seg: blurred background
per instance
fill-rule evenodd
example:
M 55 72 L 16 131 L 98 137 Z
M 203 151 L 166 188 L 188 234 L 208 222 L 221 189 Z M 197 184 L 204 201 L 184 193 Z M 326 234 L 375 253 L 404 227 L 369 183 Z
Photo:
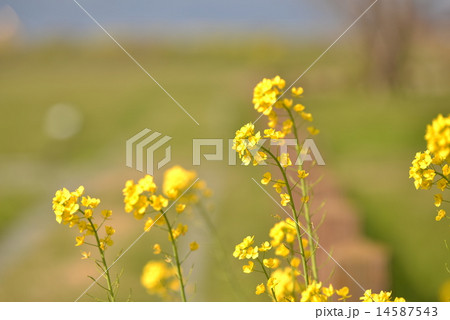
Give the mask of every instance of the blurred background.
M 265 239 L 279 209 L 250 179 L 263 175 L 263 169 L 227 165 L 226 161 L 204 162 L 199 167 L 192 167 L 192 138 L 233 138 L 235 130 L 258 117 L 251 104 L 253 86 L 264 77 L 282 76 L 290 84 L 370 5 L 371 1 L 291 0 L 206 1 L 80 0 L 80 4 L 134 56 L 198 121 L 199 127 L 171 101 L 167 95 L 71 0 L 0 1 L 0 301 L 73 301 L 92 283 L 87 274 L 95 276 L 99 272 L 88 262 L 80 260 L 79 248 L 74 246 L 76 231 L 57 225 L 51 207 L 51 200 L 56 190 L 64 186 L 71 189 L 84 184 L 88 194 L 102 198 L 102 207 L 114 210 L 115 244 L 108 253 L 110 259 L 136 239 L 143 229 L 143 222 L 135 220 L 123 210 L 121 191 L 126 180 L 139 178 L 143 174 L 125 166 L 125 141 L 146 127 L 172 137 L 172 162 L 197 171 L 215 193 L 207 202 L 223 246 L 229 252 L 230 267 L 226 275 L 213 256 L 219 246 L 200 222 L 193 219 L 187 237 L 200 243 L 190 285 L 190 299 L 200 301 L 258 301 L 265 298 L 254 294 L 254 286 L 262 281 L 256 276 L 242 274 L 240 263 L 231 256 L 235 244 L 251 233 L 261 240 Z M 450 277 L 446 269 L 450 254 L 443 240 L 449 240 L 447 224 L 435 222 L 432 193 L 416 191 L 408 176 L 409 165 L 416 152 L 425 149 L 424 134 L 426 125 L 439 113 L 448 114 L 450 110 L 450 4 L 445 0 L 423 1 L 396 0 L 378 2 L 297 84 L 305 88 L 303 102 L 313 114 L 321 133 L 315 140 L 326 162 L 323 172 L 343 201 L 354 209 L 364 237 L 382 246 L 387 253 L 386 288 L 411 301 L 438 301 L 440 288 Z M 141 239 L 112 269 L 114 274 L 123 269 L 120 298 L 125 301 L 130 292 L 133 301 L 155 301 L 140 285 L 140 274 L 146 262 L 155 258 L 151 251 L 154 241 L 166 241 L 166 235 L 151 232 Z M 157 182 L 162 180 L 162 171 L 155 174 Z

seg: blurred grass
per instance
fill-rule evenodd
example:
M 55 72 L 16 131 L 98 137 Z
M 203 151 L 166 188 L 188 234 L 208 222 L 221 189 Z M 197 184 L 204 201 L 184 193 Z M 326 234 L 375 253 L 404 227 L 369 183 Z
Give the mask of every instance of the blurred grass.
M 0 104 L 2 111 L 0 168 L 9 175 L 0 181 L 2 190 L 11 187 L 19 191 L 1 197 L 0 232 L 21 222 L 20 212 L 39 203 L 50 201 L 56 187 L 86 185 L 89 193 L 102 198 L 104 205 L 115 209 L 116 244 L 110 253 L 112 257 L 134 240 L 142 229 L 142 224 L 123 213 L 120 189 L 126 179 L 140 176 L 132 169 L 124 168 L 124 141 L 145 127 L 172 136 L 172 162 L 191 167 L 191 138 L 232 138 L 236 129 L 258 117 L 251 105 L 252 88 L 262 78 L 280 74 L 289 83 L 296 79 L 321 52 L 325 46 L 299 43 L 293 46 L 281 41 L 254 41 L 243 43 L 222 44 L 215 41 L 176 45 L 156 41 L 146 45 L 127 44 L 132 55 L 200 122 L 199 127 L 186 115 L 140 70 L 118 49 L 108 44 L 77 46 L 59 42 L 36 47 L 0 51 Z M 367 235 L 390 246 L 393 256 L 392 281 L 395 294 L 411 300 L 436 300 L 439 286 L 448 276 L 444 265 L 450 255 L 443 244 L 447 225 L 435 223 L 431 194 L 415 191 L 408 177 L 408 167 L 414 154 L 425 147 L 423 139 L 425 127 L 438 112 L 448 112 L 448 83 L 423 82 L 423 78 L 435 72 L 429 61 L 438 54 L 429 48 L 420 49 L 412 59 L 415 68 L 409 86 L 394 94 L 365 88 L 363 80 L 363 50 L 356 43 L 344 42 L 328 54 L 298 83 L 305 88 L 304 103 L 313 113 L 321 134 L 317 141 L 329 169 L 335 172 L 350 199 L 361 210 Z M 39 242 L 33 243 L 33 249 L 25 250 L 13 269 L 0 275 L 0 300 L 74 300 L 90 283 L 86 273 L 96 275 L 96 270 L 79 259 L 77 248 L 73 247 L 74 232 L 57 226 L 48 204 L 48 210 L 35 217 L 48 223 Z M 214 190 L 215 210 L 213 216 L 230 257 L 235 244 L 248 234 L 265 239 L 277 210 L 249 178 L 262 175 L 260 168 L 228 167 L 225 162 L 206 162 L 196 169 Z M 202 238 L 202 265 L 195 264 L 193 279 L 200 279 L 193 294 L 195 300 L 216 300 L 263 299 L 252 294 L 257 280 L 241 272 L 241 264 L 233 259 L 230 272 L 246 292 L 236 294 L 214 259 L 218 246 L 203 227 L 192 220 L 193 236 Z M 139 276 L 145 262 L 152 258 L 150 247 L 160 236 L 151 234 L 145 237 L 117 265 L 116 271 L 125 268 L 121 294 L 124 300 L 132 288 L 132 299 L 138 301 L 152 299 L 139 284 Z M 81 132 L 67 141 L 55 141 L 46 136 L 43 125 L 47 108 L 58 103 L 68 103 L 79 109 L 85 120 Z M 440 59 L 443 71 L 449 68 L 449 61 Z M 18 157 L 27 168 L 14 166 Z

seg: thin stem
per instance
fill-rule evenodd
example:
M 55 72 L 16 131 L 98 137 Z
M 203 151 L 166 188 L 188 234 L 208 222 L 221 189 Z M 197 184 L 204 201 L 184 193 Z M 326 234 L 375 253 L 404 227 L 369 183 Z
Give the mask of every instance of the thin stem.
M 266 148 L 262 146 L 261 148 L 271 156 L 282 173 L 288 193 L 290 197 L 290 204 L 295 220 L 295 224 L 296 232 L 300 250 L 303 269 L 304 271 L 304 275 L 306 286 L 310 285 L 309 284 L 309 276 L 308 267 L 305 254 L 299 223 L 298 215 L 295 208 L 294 200 L 292 195 L 292 191 L 289 184 L 286 173 L 276 156 L 272 152 Z
M 270 278 L 270 277 L 266 270 L 264 265 L 260 259 L 258 257 L 257 260 L 260 264 L 262 268 L 263 272 L 265 275 L 268 281 Z M 274 288 L 269 289 L 271 290 L 272 296 L 275 302 L 278 302 L 274 289 Z
M 310 210 L 309 203 L 305 202 L 303 207 L 303 211 L 305 216 L 305 220 L 307 225 L 308 237 L 309 244 L 311 249 L 311 268 L 313 280 L 318 281 L 318 270 L 316 260 L 315 250 L 313 247 L 316 241 L 313 236 L 314 232 L 311 220 Z M 297 142 L 296 145 L 296 150 L 299 156 L 301 151 L 299 144 L 298 132 L 296 127 L 294 118 L 292 113 L 289 108 L 285 108 L 290 118 L 293 123 L 293 129 L 295 138 Z M 309 188 L 307 183 L 305 179 L 301 179 L 300 184 L 300 188 L 304 197 L 309 196 Z M 302 163 L 299 163 L 299 170 L 303 170 L 303 167 Z
M 98 234 L 97 230 L 94 225 L 91 219 L 92 218 L 87 218 L 87 219 L 91 226 L 95 237 L 101 258 L 102 263 L 104 267 L 104 270 L 107 282 L 108 290 L 108 300 L 111 302 L 115 302 L 115 296 L 111 281 L 109 270 L 107 263 L 105 258 L 104 251 L 101 247 L 101 243 Z
M 180 293 L 182 301 L 185 302 L 187 301 L 186 297 L 184 284 L 183 277 L 181 269 L 181 265 L 180 261 L 177 247 L 175 238 L 173 235 L 173 233 L 171 225 L 165 213 L 161 210 L 160 212 L 164 218 L 167 225 L 173 252 L 177 269 L 177 272 L 180 285 Z

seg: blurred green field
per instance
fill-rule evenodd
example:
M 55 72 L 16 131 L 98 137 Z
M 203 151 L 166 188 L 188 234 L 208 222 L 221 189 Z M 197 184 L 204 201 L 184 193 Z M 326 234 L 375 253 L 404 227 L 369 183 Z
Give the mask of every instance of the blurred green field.
M 123 211 L 121 191 L 126 180 L 141 176 L 135 170 L 125 167 L 125 141 L 145 127 L 172 136 L 172 162 L 191 168 L 192 138 L 232 138 L 236 129 L 258 117 L 251 104 L 253 86 L 263 77 L 282 76 L 290 83 L 300 75 L 326 46 L 317 43 L 291 44 L 281 41 L 253 41 L 222 44 L 213 40 L 175 45 L 156 40 L 146 45 L 129 44 L 130 53 L 200 122 L 199 127 L 186 115 L 135 65 L 117 48 L 109 44 L 92 42 L 82 45 L 55 42 L 33 47 L 0 49 L 0 105 L 2 113 L 0 132 L 0 247 L 9 248 L 0 259 L 0 300 L 9 301 L 66 301 L 75 300 L 91 282 L 85 274 L 96 275 L 97 271 L 79 258 L 79 249 L 73 246 L 75 231 L 56 225 L 50 204 L 55 190 L 64 186 L 71 188 L 83 184 L 89 194 L 100 197 L 104 206 L 115 211 L 116 243 L 109 254 L 111 258 L 133 241 L 142 231 L 144 222 L 136 221 Z M 392 290 L 411 301 L 432 301 L 437 299 L 439 286 L 450 277 L 445 268 L 450 256 L 443 239 L 449 240 L 447 225 L 435 222 L 431 193 L 415 191 L 412 182 L 408 180 L 408 167 L 415 153 L 425 148 L 423 137 L 426 125 L 439 113 L 448 113 L 450 61 L 441 52 L 419 46 L 412 58 L 408 85 L 394 93 L 368 87 L 364 81 L 364 51 L 358 44 L 342 41 L 297 83 L 305 88 L 304 104 L 310 109 L 321 132 L 317 142 L 329 170 L 336 174 L 345 193 L 361 212 L 367 236 L 387 245 L 392 251 Z M 192 221 L 193 236 L 198 237 L 201 248 L 192 276 L 191 300 L 262 300 L 253 293 L 256 278 L 242 274 L 240 264 L 230 256 L 235 244 L 248 234 L 265 237 L 273 221 L 271 215 L 277 213 L 277 208 L 255 185 L 250 177 L 262 175 L 262 169 L 228 165 L 224 162 L 205 162 L 195 169 L 214 191 L 212 216 L 232 265 L 229 276 L 239 281 L 240 287 L 232 286 L 215 259 L 219 246 L 200 222 Z M 162 235 L 154 233 L 147 235 L 118 262 L 113 271 L 126 270 L 122 280 L 121 299 L 126 299 L 130 288 L 133 301 L 155 300 L 139 284 L 140 273 L 146 261 L 153 259 L 150 246 Z M 60 141 L 49 138 L 44 131 L 45 115 L 50 107 L 59 103 L 70 104 L 79 110 L 84 119 L 81 131 L 69 140 Z M 82 300 L 92 300 L 86 295 Z

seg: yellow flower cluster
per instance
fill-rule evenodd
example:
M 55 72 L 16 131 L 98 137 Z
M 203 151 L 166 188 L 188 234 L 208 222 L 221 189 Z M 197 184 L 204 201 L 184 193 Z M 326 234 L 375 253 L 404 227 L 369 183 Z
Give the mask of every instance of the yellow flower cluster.
M 427 128 L 425 138 L 427 142 L 427 150 L 424 152 L 417 152 L 409 171 L 409 178 L 413 178 L 416 189 L 430 190 L 434 184 L 441 192 L 450 189 L 450 115 L 444 118 L 440 113 Z M 439 193 L 434 195 L 434 203 L 438 211 L 435 220 L 438 221 L 446 217 L 446 211 L 441 208 L 443 202 L 449 202 L 444 199 L 443 194 Z
M 71 192 L 65 188 L 56 191 L 53 201 L 53 210 L 56 216 L 56 221 L 59 223 L 68 224 L 70 227 L 77 226 L 81 235 L 77 236 L 75 240 L 75 246 L 80 246 L 84 244 L 87 236 L 93 236 L 96 242 L 95 246 L 98 246 L 101 251 L 105 251 L 108 246 L 112 246 L 113 242 L 111 236 L 115 233 L 115 229 L 105 224 L 104 231 L 105 236 L 103 238 L 99 237 L 99 227 L 95 220 L 94 210 L 100 203 L 100 199 L 89 197 L 91 196 L 83 196 L 85 188 L 81 185 L 76 191 Z M 99 224 L 102 225 L 112 214 L 112 210 L 101 210 L 102 222 Z M 88 259 L 90 256 L 90 252 L 82 252 L 82 259 Z
M 439 113 L 438 117 L 433 120 L 431 124 L 427 126 L 425 138 L 427 142 L 427 148 L 431 153 L 435 155 L 435 163 L 440 164 L 445 161 L 450 162 L 450 114 L 446 117 Z
M 305 112 L 305 106 L 298 103 L 294 103 L 294 99 L 301 97 L 304 91 L 302 87 L 292 87 L 290 94 L 290 98 L 282 98 L 287 92 L 283 90 L 285 86 L 285 80 L 277 76 L 271 79 L 264 78 L 261 82 L 258 83 L 254 89 L 253 99 L 254 109 L 268 117 L 268 128 L 264 132 L 266 136 L 272 139 L 280 139 L 290 133 L 294 124 L 292 120 L 290 119 L 285 120 L 281 125 L 281 131 L 276 131 L 275 129 L 278 123 L 279 116 L 275 110 L 278 109 L 292 110 L 300 115 L 302 119 L 308 122 L 313 122 L 313 114 Z M 307 129 L 311 135 L 315 135 L 319 133 L 318 129 L 310 125 Z
M 179 284 L 177 279 L 177 275 L 176 268 L 168 265 L 168 264 L 162 261 L 149 261 L 145 266 L 142 273 L 141 278 L 141 283 L 143 287 L 147 289 L 148 293 L 151 294 L 157 295 L 164 299 L 170 298 L 171 291 L 177 291 L 179 288 Z
M 252 152 L 252 150 L 256 149 L 261 138 L 261 135 L 259 131 L 255 134 L 254 131 L 254 126 L 252 123 L 248 123 L 238 130 L 237 129 L 232 148 L 237 151 L 238 154 L 242 161 L 245 165 L 249 165 L 253 159 L 253 165 L 256 165 L 267 159 L 267 155 L 263 152 L 260 151 L 256 152 Z
M 396 297 L 393 301 L 391 296 L 392 292 L 379 291 L 381 292 L 379 293 L 372 293 L 372 290 L 366 290 L 364 294 L 360 299 L 363 302 L 405 302 L 405 299 L 400 297 Z

